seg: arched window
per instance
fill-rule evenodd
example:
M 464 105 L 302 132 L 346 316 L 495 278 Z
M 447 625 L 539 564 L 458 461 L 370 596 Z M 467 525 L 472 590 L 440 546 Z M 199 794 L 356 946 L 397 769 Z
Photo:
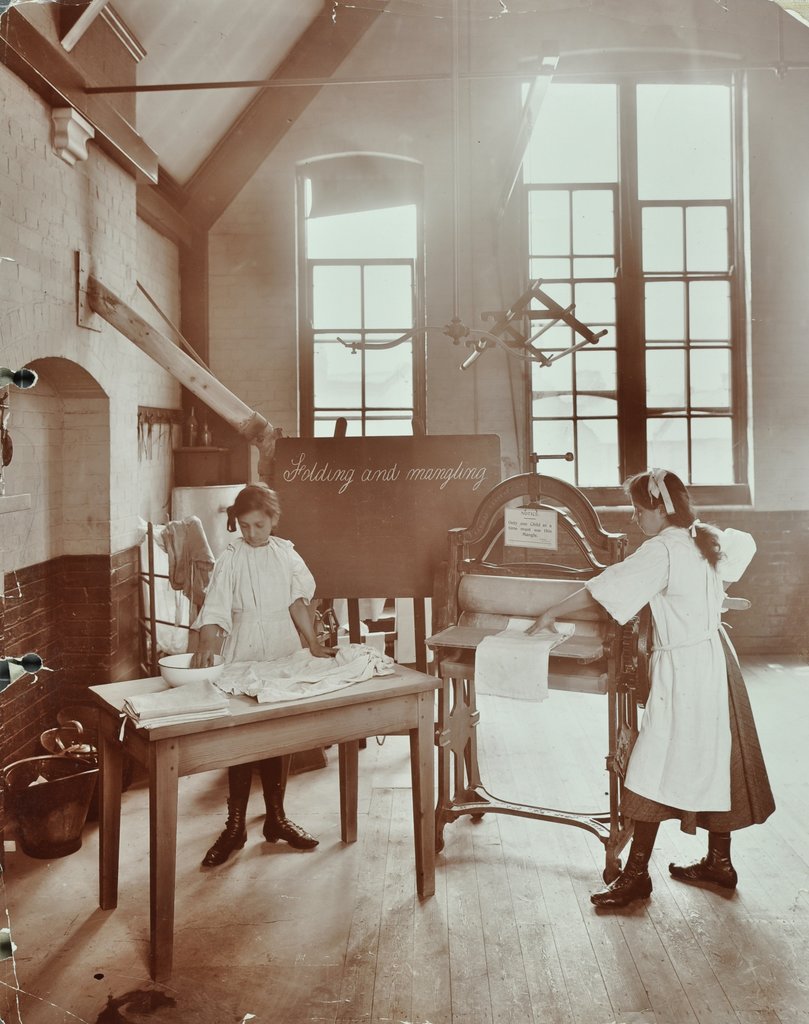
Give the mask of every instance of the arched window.
M 299 316 L 301 435 L 332 436 L 337 417 L 347 419 L 349 436 L 411 434 L 413 417 L 425 421 L 425 358 L 423 298 L 422 165 L 412 160 L 374 154 L 350 154 L 307 161 L 298 167 L 300 277 L 299 282 Z

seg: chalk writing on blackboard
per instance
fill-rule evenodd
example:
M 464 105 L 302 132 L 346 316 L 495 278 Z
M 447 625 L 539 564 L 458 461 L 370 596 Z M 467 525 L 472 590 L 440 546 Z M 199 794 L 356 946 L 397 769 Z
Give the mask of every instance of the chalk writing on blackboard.
M 508 546 L 554 550 L 558 548 L 557 530 L 558 522 L 557 514 L 554 510 L 531 508 L 517 508 L 505 510 L 505 531 L 504 542 Z
M 472 490 L 476 491 L 485 480 L 487 471 L 486 466 L 470 465 L 461 460 L 455 465 L 424 465 L 400 469 L 397 462 L 387 466 L 362 469 L 357 478 L 363 483 L 397 482 L 404 473 L 404 480 L 418 482 L 435 482 L 442 491 L 453 481 L 472 482 Z M 355 480 L 356 467 L 333 465 L 330 461 L 322 462 L 316 461 L 307 463 L 305 451 L 291 459 L 290 467 L 283 472 L 284 482 L 331 483 L 339 485 L 336 493 L 343 494 Z

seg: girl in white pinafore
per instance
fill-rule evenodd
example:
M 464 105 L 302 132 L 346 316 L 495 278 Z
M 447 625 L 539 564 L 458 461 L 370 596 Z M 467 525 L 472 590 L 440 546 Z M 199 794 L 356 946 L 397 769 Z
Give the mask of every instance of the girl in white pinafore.
M 696 519 L 686 488 L 675 474 L 658 469 L 636 476 L 626 483 L 640 528 L 650 539 L 625 560 L 609 567 L 569 599 L 546 612 L 532 629 L 548 628 L 558 616 L 599 603 L 622 625 L 649 603 L 655 632 L 650 665 L 651 687 L 638 736 L 629 761 L 621 810 L 634 824 L 634 837 L 625 869 L 610 886 L 590 898 L 598 906 L 622 906 L 652 893 L 648 864 L 660 820 L 679 817 L 682 829 L 693 833 L 698 825 L 708 830 L 708 855 L 696 864 L 685 866 L 669 865 L 670 874 L 678 880 L 735 888 L 738 879 L 730 859 L 730 831 L 764 821 L 775 808 L 744 683 L 734 652 L 720 624 L 725 584 L 739 579 L 755 553 L 755 543 L 749 534 L 705 526 Z
M 330 657 L 332 652 L 320 645 L 307 605 L 316 591 L 314 578 L 290 541 L 271 535 L 281 513 L 276 493 L 263 485 L 248 485 L 238 495 L 228 511 L 228 529 L 235 532 L 237 522 L 242 536 L 234 540 L 217 560 L 202 609 L 191 628 L 199 631 L 199 642 L 192 666 L 209 665 L 221 645 L 225 661 L 272 661 L 292 654 L 301 648 L 300 632 L 315 657 Z M 267 808 L 263 834 L 270 843 L 281 839 L 299 849 L 312 849 L 319 841 L 286 817 L 283 802 L 289 758 L 274 757 L 257 762 Z M 246 843 L 246 814 L 254 764 L 248 763 L 229 767 L 228 819 L 224 830 L 203 858 L 203 866 L 217 866 Z

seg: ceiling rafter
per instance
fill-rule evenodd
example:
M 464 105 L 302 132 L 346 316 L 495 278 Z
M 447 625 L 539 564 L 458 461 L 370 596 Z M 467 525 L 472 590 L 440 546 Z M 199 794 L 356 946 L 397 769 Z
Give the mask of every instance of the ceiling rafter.
M 201 227 L 210 228 L 221 215 L 258 168 L 320 91 L 322 84 L 309 87 L 294 87 L 279 95 L 279 88 L 263 89 L 220 140 L 184 189 L 186 201 L 181 211 L 187 219 Z M 372 10 L 357 8 L 342 9 L 338 18 L 333 21 L 331 5 L 326 5 L 298 40 L 288 55 L 269 78 L 276 83 L 284 79 L 323 78 L 333 74 L 383 12 L 386 5 Z

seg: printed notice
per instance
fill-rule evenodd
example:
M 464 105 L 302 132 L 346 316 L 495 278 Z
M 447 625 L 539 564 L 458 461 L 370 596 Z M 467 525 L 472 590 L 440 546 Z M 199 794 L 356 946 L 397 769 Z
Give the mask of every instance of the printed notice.
M 505 530 L 504 543 L 508 546 L 554 550 L 558 548 L 557 531 L 558 514 L 555 510 L 531 508 L 505 509 Z

